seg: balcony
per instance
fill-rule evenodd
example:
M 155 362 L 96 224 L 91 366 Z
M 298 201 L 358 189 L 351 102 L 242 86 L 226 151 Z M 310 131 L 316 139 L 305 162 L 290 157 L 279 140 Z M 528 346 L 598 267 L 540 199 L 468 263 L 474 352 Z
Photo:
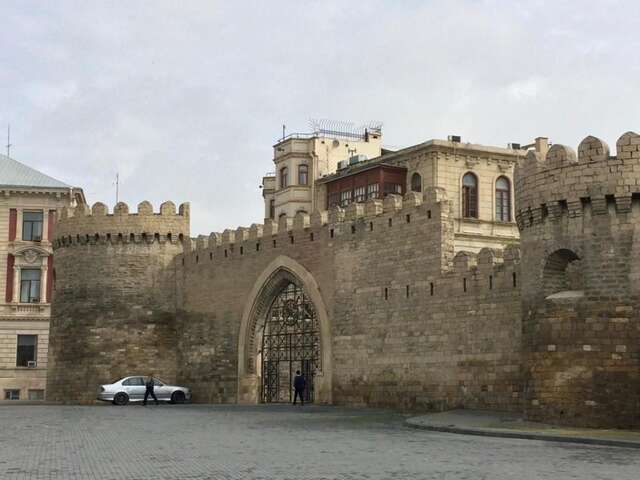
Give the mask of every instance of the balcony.
M 32 317 L 38 317 L 49 318 L 51 311 L 51 307 L 50 303 L 7 303 L 3 304 L 0 304 L 0 318 L 8 319 L 7 317 L 15 318 Z

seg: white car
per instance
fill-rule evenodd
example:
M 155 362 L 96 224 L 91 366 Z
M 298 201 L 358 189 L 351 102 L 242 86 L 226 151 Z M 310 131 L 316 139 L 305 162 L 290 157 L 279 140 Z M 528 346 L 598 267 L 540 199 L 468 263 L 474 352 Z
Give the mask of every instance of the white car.
M 117 405 L 125 405 L 130 402 L 143 402 L 145 393 L 147 376 L 128 376 L 111 384 L 101 385 L 99 390 L 97 400 L 109 401 Z M 167 401 L 173 403 L 184 403 L 191 400 L 191 392 L 188 388 L 179 386 L 169 385 L 154 377 L 154 393 L 159 401 Z M 148 401 L 153 402 L 153 397 L 149 396 Z

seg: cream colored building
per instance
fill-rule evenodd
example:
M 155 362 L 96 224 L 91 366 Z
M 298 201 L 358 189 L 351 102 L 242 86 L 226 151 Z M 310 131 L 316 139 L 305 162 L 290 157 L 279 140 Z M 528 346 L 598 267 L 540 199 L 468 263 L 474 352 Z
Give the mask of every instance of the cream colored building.
M 0 395 L 0 400 L 43 400 L 45 396 L 49 324 L 54 275 L 51 239 L 57 212 L 64 206 L 85 202 L 82 189 L 74 188 L 39 172 L 4 155 L 0 155 L 0 291 L 2 295 L 0 302 Z
M 275 173 L 263 178 L 263 196 L 265 204 L 265 218 L 277 218 L 282 215 L 293 217 L 299 211 L 310 213 L 318 208 L 315 181 L 321 177 L 336 171 L 340 161 L 348 162 L 350 157 L 369 158 L 379 157 L 382 152 L 382 133 L 380 128 L 363 129 L 360 133 L 353 132 L 333 133 L 321 130 L 310 134 L 290 134 L 274 145 L 274 155 Z
M 380 198 L 394 189 L 384 189 L 390 185 L 374 185 L 376 197 L 362 196 L 366 188 L 356 181 L 358 191 L 335 193 L 336 188 L 351 189 L 345 179 L 351 176 L 363 175 L 377 167 L 390 169 L 399 167 L 407 170 L 401 191 L 397 184 L 394 193 L 403 194 L 410 191 L 423 191 L 429 187 L 441 188 L 453 204 L 455 223 L 455 250 L 476 252 L 485 247 L 496 248 L 518 241 L 519 235 L 514 216 L 514 190 L 513 180 L 515 165 L 524 158 L 529 148 L 534 148 L 544 155 L 549 146 L 546 138 L 538 138 L 532 145 L 521 146 L 515 143 L 505 147 L 487 146 L 464 142 L 454 135 L 447 140 L 432 140 L 393 152 L 386 151 L 381 147 L 382 131 L 376 131 L 374 136 L 369 134 L 367 140 L 362 139 L 346 140 L 315 135 L 293 135 L 282 140 L 274 146 L 274 160 L 276 172 L 263 178 L 263 195 L 265 202 L 265 218 L 276 218 L 283 214 L 292 217 L 299 211 L 309 212 L 328 209 L 334 204 L 329 197 L 363 201 L 369 198 Z M 307 177 L 298 173 L 300 168 L 309 173 Z

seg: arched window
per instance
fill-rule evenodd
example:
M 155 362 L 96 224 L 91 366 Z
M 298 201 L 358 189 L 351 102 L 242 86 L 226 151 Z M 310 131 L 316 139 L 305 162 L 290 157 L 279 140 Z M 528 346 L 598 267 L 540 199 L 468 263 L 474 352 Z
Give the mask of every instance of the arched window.
M 462 197 L 463 217 L 470 218 L 478 218 L 478 189 L 477 187 L 478 183 L 477 178 L 473 173 L 469 172 L 464 175 L 462 182 Z
M 496 184 L 496 221 L 507 222 L 511 221 L 510 188 L 510 182 L 508 178 L 502 176 L 497 179 Z
M 280 187 L 283 188 L 287 188 L 288 184 L 288 169 L 287 167 L 283 167 L 280 171 Z
M 308 166 L 303 164 L 304 165 L 299 165 L 298 170 L 298 184 L 301 185 L 307 185 L 308 183 Z
M 416 173 L 415 172 L 412 176 L 411 181 L 411 191 L 417 192 L 421 192 L 422 190 L 422 182 L 420 174 Z

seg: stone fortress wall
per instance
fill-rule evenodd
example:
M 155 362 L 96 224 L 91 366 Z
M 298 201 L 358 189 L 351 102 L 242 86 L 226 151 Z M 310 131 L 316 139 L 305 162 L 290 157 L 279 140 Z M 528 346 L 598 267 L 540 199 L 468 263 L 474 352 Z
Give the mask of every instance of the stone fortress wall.
M 196 399 L 213 402 L 257 401 L 257 371 L 239 379 L 245 369 L 236 360 L 244 355 L 250 363 L 258 346 L 240 337 L 244 311 L 261 297 L 251 293 L 256 286 L 293 262 L 316 281 L 330 320 L 330 365 L 323 365 L 322 382 L 331 383 L 321 399 L 331 403 L 416 408 L 449 408 L 458 406 L 514 409 L 520 402 L 520 329 L 518 277 L 519 249 L 512 247 L 500 252 L 486 249 L 478 254 L 462 252 L 454 257 L 452 207 L 442 190 L 430 189 L 424 195 L 415 193 L 378 200 L 310 215 L 299 213 L 293 220 L 283 217 L 277 225 L 274 221 L 196 239 L 195 249 L 184 253 L 184 302 L 182 306 L 180 379 L 193 387 Z M 238 351 L 244 344 L 249 352 Z
M 607 143 L 594 137 L 586 137 L 578 147 L 578 154 L 568 146 L 553 145 L 544 158 L 531 151 L 516 172 L 516 217 L 521 234 L 522 270 L 528 272 L 522 281 L 522 299 L 526 402 L 524 406 L 530 418 L 581 425 L 628 427 L 640 425 L 640 283 L 640 135 L 628 131 L 617 142 L 617 156 L 611 157 Z
M 584 425 L 638 426 L 638 354 L 640 335 L 636 286 L 640 264 L 634 257 L 640 187 L 639 136 L 629 133 L 619 139 L 617 157 L 611 157 L 605 144 L 590 136 L 579 146 L 579 156 L 567 147 L 554 144 L 544 157 L 531 151 L 516 171 L 516 213 L 522 241 L 500 248 L 454 254 L 454 215 L 445 191 L 435 188 L 331 210 L 287 218 L 188 240 L 188 205 L 177 216 L 171 203 L 154 216 L 144 201 L 138 215 L 125 215 L 121 205 L 109 216 L 104 205 L 94 204 L 92 216 L 84 212 L 63 216 L 58 225 L 55 254 L 57 282 L 53 314 L 49 398 L 91 401 L 96 385 L 141 368 L 192 387 L 195 402 L 258 402 L 261 372 L 257 366 L 260 321 L 276 291 L 289 280 L 301 285 L 309 295 L 320 317 L 321 363 L 316 381 L 318 402 L 425 409 L 461 407 L 524 410 L 530 418 Z
M 58 222 L 54 242 L 56 283 L 51 325 L 54 335 L 50 339 L 50 357 L 47 393 L 47 400 L 67 402 L 94 402 L 99 384 L 110 383 L 124 375 L 155 373 L 168 381 L 176 381 L 176 328 L 177 282 L 175 259 L 183 250 L 183 243 L 189 239 L 189 204 L 181 205 L 178 214 L 173 202 L 162 203 L 159 213 L 154 213 L 151 204 L 145 201 L 139 204 L 137 213 L 130 214 L 127 204 L 118 203 L 110 215 L 105 204 L 97 203 L 90 209 L 64 209 Z

